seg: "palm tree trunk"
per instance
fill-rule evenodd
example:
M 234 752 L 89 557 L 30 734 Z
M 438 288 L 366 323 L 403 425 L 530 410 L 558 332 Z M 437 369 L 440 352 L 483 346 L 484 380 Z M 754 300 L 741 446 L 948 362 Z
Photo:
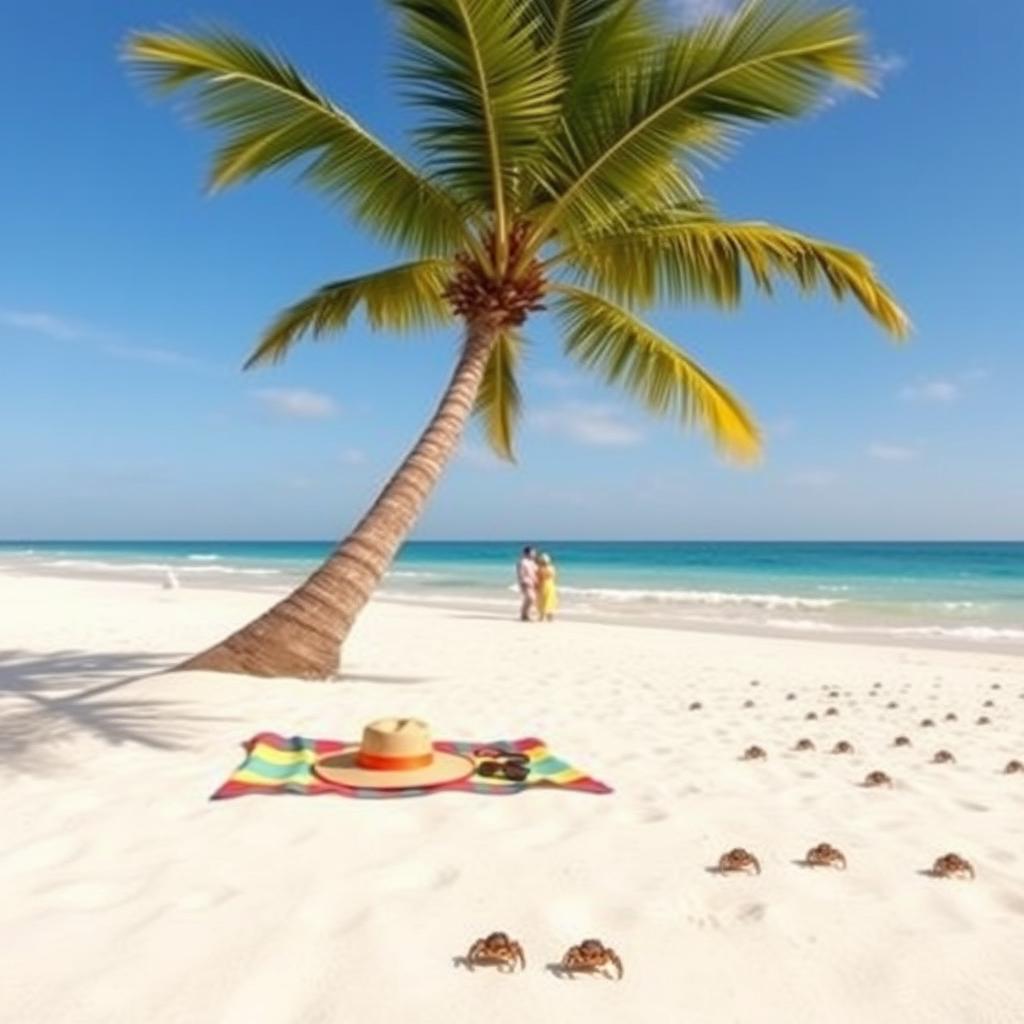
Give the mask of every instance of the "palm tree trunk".
M 496 325 L 485 318 L 469 323 L 466 340 L 448 386 L 432 419 L 419 439 L 356 528 L 302 585 L 258 618 L 220 643 L 177 666 L 182 670 L 200 669 L 258 675 L 327 679 L 339 673 L 340 646 L 414 524 L 458 444 L 475 402 L 487 362 L 497 336 Z

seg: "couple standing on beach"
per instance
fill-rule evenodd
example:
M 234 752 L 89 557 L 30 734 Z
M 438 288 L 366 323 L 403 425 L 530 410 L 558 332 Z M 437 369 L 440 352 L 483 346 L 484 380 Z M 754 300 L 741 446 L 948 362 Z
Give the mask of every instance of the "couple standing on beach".
M 522 599 L 520 617 L 522 621 L 533 621 L 536 611 L 536 621 L 552 621 L 557 607 L 556 572 L 550 555 L 538 552 L 534 547 L 526 546 L 517 563 L 517 579 Z

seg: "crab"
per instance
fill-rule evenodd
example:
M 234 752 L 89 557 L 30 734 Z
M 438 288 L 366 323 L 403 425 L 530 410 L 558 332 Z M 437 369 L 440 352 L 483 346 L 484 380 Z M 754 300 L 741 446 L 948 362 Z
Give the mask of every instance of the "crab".
M 1024 762 L 1014 759 L 1009 761 L 1005 767 L 1004 772 L 1008 774 L 1024 773 Z
M 756 687 L 760 685 L 760 682 L 757 680 L 751 680 L 749 685 L 753 687 Z
M 895 701 L 891 701 L 886 704 L 887 709 L 896 709 L 900 705 Z
M 936 859 L 931 872 L 933 876 L 940 878 L 975 878 L 975 870 L 969 861 L 955 853 L 949 853 Z
M 697 701 L 699 702 L 694 702 L 689 705 L 689 710 L 692 711 L 701 710 L 703 706 L 701 702 Z
M 755 701 L 748 699 L 743 703 L 743 708 L 747 709 L 751 708 L 755 706 Z
M 785 699 L 788 701 L 792 701 L 796 699 L 797 695 L 791 692 L 787 694 Z
M 838 709 L 834 707 L 830 707 L 826 709 L 825 714 L 826 717 L 837 716 L 839 713 Z
M 868 773 L 864 781 L 864 786 L 870 788 L 885 786 L 892 788 L 893 784 L 892 779 L 883 771 L 875 770 Z
M 999 683 L 992 683 L 990 687 L 990 689 L 997 690 L 1001 689 L 1001 684 Z
M 984 716 L 979 717 L 976 724 L 979 725 L 986 725 L 991 724 L 991 720 L 988 716 Z
M 767 754 L 765 750 L 757 745 L 753 745 L 744 752 L 742 759 L 747 760 L 763 759 L 767 758 Z
M 945 721 L 958 721 L 958 716 L 954 712 L 950 712 L 945 715 Z
M 949 751 L 944 749 L 936 752 L 932 759 L 933 763 L 956 763 L 956 757 Z
M 735 848 L 721 855 L 718 864 L 718 870 L 722 873 L 753 872 L 759 875 L 761 871 L 760 863 L 756 856 L 742 848 Z
M 816 712 L 810 710 L 805 716 L 805 720 L 811 721 L 813 720 L 817 720 L 818 716 Z
M 842 870 L 846 870 L 847 864 L 845 856 L 841 851 L 827 843 L 821 843 L 807 851 L 805 859 L 806 864 L 812 867 L 835 867 Z
M 929 718 L 925 718 L 919 723 L 921 728 L 930 728 L 936 726 L 933 720 Z
M 562 958 L 561 967 L 566 972 L 602 972 L 608 965 L 612 965 L 617 969 L 618 979 L 622 979 L 624 972 L 622 961 L 614 949 L 607 947 L 598 939 L 586 939 L 579 944 L 571 947 Z
M 995 706 L 994 700 L 989 699 L 984 701 L 982 706 L 986 708 L 991 708 Z
M 794 748 L 797 751 L 807 751 L 816 749 L 813 741 L 807 738 L 803 738 L 798 740 Z
M 908 736 L 900 735 L 894 739 L 893 745 L 898 747 L 905 746 L 911 746 L 912 742 Z
M 828 697 L 831 699 L 836 699 L 840 696 L 839 691 L 835 690 L 828 691 Z
M 497 931 L 475 941 L 466 956 L 466 961 L 471 970 L 475 965 L 486 966 L 496 966 L 501 970 L 511 973 L 515 970 L 517 962 L 523 970 L 526 966 L 524 951 L 520 944 L 503 932 Z
M 832 750 L 832 754 L 850 754 L 854 753 L 854 747 L 849 741 L 841 740 L 835 744 Z

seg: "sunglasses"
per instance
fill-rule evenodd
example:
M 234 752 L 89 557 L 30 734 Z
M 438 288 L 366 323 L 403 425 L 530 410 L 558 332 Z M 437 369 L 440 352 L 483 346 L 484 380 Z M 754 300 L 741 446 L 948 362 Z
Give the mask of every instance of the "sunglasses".
M 476 774 L 486 778 L 502 778 L 514 782 L 521 782 L 527 779 L 530 773 L 528 756 L 519 752 L 506 751 L 499 748 L 480 748 L 474 751 L 474 757 L 483 759 L 477 764 Z

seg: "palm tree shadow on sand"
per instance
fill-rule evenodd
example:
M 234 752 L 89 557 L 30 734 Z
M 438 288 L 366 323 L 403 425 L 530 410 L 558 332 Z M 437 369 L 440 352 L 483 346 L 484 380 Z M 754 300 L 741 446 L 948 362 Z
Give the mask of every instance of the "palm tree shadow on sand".
M 68 766 L 60 755 L 61 745 L 84 734 L 112 746 L 132 744 L 159 750 L 179 750 L 190 733 L 189 726 L 211 718 L 183 713 L 179 702 L 150 699 L 110 699 L 108 695 L 172 666 L 177 656 L 146 653 L 100 653 L 69 650 L 40 655 L 24 651 L 0 651 L 0 764 L 16 771 L 37 773 Z

